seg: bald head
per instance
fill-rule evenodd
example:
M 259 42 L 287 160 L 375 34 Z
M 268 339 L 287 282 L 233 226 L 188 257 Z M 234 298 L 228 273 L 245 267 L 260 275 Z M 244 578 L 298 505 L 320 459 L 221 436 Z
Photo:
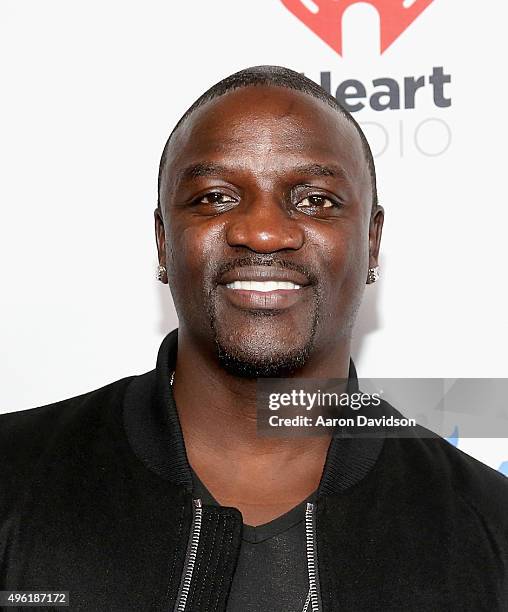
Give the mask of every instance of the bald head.
M 362 130 L 351 114 L 338 103 L 335 98 L 314 82 L 303 75 L 287 68 L 276 66 L 258 66 L 242 70 L 227 77 L 214 85 L 204 93 L 193 103 L 176 124 L 165 145 L 160 161 L 158 177 L 158 204 L 160 208 L 161 196 L 161 189 L 168 157 L 168 151 L 174 135 L 193 113 L 211 101 L 239 89 L 258 86 L 284 88 L 298 91 L 311 96 L 323 102 L 339 114 L 341 118 L 345 119 L 352 124 L 358 134 L 364 154 L 365 162 L 370 176 L 372 197 L 372 209 L 378 204 L 375 166 L 371 150 L 367 140 Z

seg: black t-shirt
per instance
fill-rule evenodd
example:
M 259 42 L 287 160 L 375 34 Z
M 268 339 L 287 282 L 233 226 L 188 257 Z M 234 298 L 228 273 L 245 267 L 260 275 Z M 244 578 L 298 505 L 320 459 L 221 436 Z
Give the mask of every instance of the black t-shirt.
M 226 612 L 300 612 L 304 607 L 309 588 L 306 551 L 305 524 L 305 511 L 307 502 L 315 501 L 315 492 L 311 496 L 283 515 L 265 524 L 257 526 L 243 525 L 240 554 L 232 585 Z M 191 468 L 194 485 L 194 496 L 201 498 L 204 504 L 220 505 L 212 496 L 195 472 Z

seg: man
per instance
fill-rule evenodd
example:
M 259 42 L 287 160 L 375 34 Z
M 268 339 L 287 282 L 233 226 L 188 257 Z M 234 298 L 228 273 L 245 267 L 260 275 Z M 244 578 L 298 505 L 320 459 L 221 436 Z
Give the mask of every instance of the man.
M 71 610 L 283 611 L 508 610 L 508 480 L 438 438 L 325 436 L 280 438 L 256 435 L 256 380 L 271 377 L 330 379 L 346 378 L 354 389 L 357 379 L 350 357 L 351 331 L 366 283 L 375 281 L 384 210 L 377 203 L 374 165 L 368 143 L 354 119 L 316 84 L 291 70 L 260 66 L 233 75 L 208 90 L 184 115 L 166 143 L 159 170 L 159 204 L 155 212 L 160 281 L 170 284 L 180 327 L 164 339 L 155 370 L 51 406 L 5 415 L 1 419 L 0 573 L 2 589 L 69 591 Z

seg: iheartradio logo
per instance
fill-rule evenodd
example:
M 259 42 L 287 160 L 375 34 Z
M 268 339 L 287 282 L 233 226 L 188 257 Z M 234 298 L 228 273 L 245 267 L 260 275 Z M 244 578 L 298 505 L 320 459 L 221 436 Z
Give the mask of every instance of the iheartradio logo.
M 350 6 L 357 4 L 360 0 L 281 0 L 283 5 L 325 42 L 340 55 L 342 55 L 342 19 L 345 12 Z M 434 0 L 365 0 L 378 11 L 380 19 L 380 53 L 384 52 L 415 20 Z

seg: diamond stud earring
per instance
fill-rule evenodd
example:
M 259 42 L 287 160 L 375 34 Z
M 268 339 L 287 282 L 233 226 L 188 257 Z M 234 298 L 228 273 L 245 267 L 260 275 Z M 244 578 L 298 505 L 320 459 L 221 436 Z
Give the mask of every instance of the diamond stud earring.
M 165 266 L 159 264 L 157 268 L 156 275 L 157 280 L 161 282 L 164 282 L 164 276 L 167 272 Z
M 367 284 L 371 284 L 377 281 L 378 280 L 380 275 L 379 270 L 379 266 L 377 266 L 373 268 L 369 268 L 368 273 L 367 280 Z

